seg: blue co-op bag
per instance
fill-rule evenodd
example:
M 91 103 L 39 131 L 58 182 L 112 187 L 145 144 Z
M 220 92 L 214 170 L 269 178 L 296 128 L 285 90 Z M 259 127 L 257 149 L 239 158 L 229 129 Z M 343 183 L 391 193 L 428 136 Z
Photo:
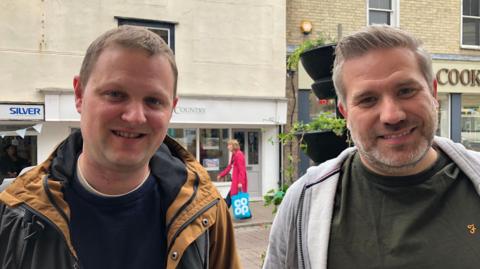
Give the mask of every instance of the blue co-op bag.
M 244 219 L 251 218 L 251 212 L 249 206 L 249 193 L 239 192 L 237 194 L 232 196 L 232 205 L 234 216 L 234 218 L 239 219 Z

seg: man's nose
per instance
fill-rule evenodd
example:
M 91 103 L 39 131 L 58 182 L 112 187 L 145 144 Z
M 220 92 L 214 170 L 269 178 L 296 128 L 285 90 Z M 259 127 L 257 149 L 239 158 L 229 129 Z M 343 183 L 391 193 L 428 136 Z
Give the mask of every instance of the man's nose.
M 127 104 L 121 118 L 125 121 L 134 124 L 141 124 L 146 122 L 145 110 L 144 109 L 143 103 L 139 102 L 129 102 L 131 103 Z
M 406 114 L 401 104 L 398 100 L 388 98 L 383 100 L 380 113 L 380 119 L 381 123 L 385 124 L 392 125 L 399 123 L 406 119 Z

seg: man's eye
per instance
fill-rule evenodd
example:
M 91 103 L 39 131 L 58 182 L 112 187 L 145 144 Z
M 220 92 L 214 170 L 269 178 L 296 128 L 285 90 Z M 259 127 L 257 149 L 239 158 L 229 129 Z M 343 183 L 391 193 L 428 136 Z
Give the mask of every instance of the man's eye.
M 378 98 L 372 97 L 367 97 L 360 99 L 358 103 L 361 106 L 366 107 L 373 106 L 375 103 L 377 99 Z
M 416 92 L 415 89 L 411 88 L 402 88 L 401 90 L 400 88 L 398 95 L 401 97 L 408 97 L 412 96 Z
M 122 99 L 124 96 L 124 94 L 118 91 L 110 91 L 106 93 L 106 96 L 111 99 L 116 100 Z
M 164 102 L 156 98 L 152 98 L 154 97 L 150 98 L 146 98 L 145 101 L 148 104 L 152 106 L 159 106 L 163 104 Z

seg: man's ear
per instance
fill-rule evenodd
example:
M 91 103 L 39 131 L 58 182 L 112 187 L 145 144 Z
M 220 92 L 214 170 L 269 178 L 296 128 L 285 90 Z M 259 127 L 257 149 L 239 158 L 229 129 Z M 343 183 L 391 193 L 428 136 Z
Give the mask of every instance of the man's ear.
M 74 92 L 75 98 L 75 104 L 77 112 L 81 114 L 81 111 L 83 99 L 83 91 L 82 86 L 80 81 L 80 77 L 77 75 L 78 76 L 74 76 L 73 83 Z
M 172 110 L 174 110 L 175 109 L 178 102 L 178 96 L 174 98 L 173 103 Z
M 433 98 L 433 105 L 437 110 L 440 106 L 438 100 L 438 93 L 437 89 L 438 83 L 436 79 L 434 79 L 433 84 L 433 93 L 432 91 Z
M 339 111 L 345 119 L 348 119 L 348 112 L 346 108 L 345 108 L 343 104 L 339 99 L 338 104 L 338 109 Z

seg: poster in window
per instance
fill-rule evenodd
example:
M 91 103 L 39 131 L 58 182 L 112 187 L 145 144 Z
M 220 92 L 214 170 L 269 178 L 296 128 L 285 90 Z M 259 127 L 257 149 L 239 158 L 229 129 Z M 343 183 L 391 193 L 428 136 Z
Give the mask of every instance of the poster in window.
M 207 137 L 205 138 L 204 139 L 204 143 L 203 148 L 206 150 L 217 150 L 219 149 L 220 139 L 217 137 Z
M 202 160 L 203 167 L 208 171 L 219 171 L 219 159 L 217 158 L 206 158 Z

